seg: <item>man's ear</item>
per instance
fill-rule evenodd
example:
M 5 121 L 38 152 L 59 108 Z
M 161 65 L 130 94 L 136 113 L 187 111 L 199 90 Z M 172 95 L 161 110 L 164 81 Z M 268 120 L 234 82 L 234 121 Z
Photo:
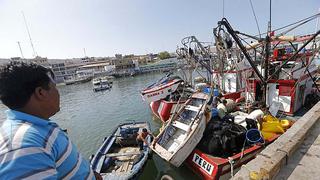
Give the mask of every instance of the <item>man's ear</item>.
M 34 93 L 35 98 L 39 100 L 45 100 L 47 97 L 47 92 L 41 87 L 36 87 Z

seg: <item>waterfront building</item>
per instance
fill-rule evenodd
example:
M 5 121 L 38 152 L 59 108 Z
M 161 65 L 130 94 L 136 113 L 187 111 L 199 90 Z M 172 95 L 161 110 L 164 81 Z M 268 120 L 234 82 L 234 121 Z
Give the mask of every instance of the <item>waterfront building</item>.
M 156 71 L 165 71 L 172 70 L 177 68 L 177 59 L 175 58 L 169 58 L 171 59 L 167 59 L 159 61 L 155 63 L 145 65 L 141 65 L 139 68 L 140 72 L 143 73 L 151 72 Z
M 81 76 L 85 75 L 90 76 L 90 75 L 93 76 L 103 75 L 107 73 L 113 72 L 115 69 L 115 65 L 112 65 L 111 62 L 101 61 L 99 62 L 97 62 L 84 65 L 80 67 L 79 68 L 77 72 L 78 75 Z

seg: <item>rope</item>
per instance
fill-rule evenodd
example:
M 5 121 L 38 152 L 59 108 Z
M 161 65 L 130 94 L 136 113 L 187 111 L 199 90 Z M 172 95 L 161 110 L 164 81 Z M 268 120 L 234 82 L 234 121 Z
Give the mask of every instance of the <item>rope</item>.
M 251 7 L 255 20 L 259 34 L 260 39 L 261 38 L 261 34 L 259 26 L 256 15 L 254 9 L 253 5 L 251 0 L 249 0 Z
M 232 179 L 234 175 L 233 173 L 234 169 L 233 166 L 234 162 L 232 157 L 228 157 L 228 159 L 230 166 L 231 171 L 231 175 Z
M 318 14 L 315 14 L 306 18 L 300 20 L 295 22 L 282 27 L 277 28 L 270 31 L 278 31 L 289 27 L 302 22 L 305 21 L 309 21 L 314 19 L 318 17 L 319 15 L 320 17 L 320 13 L 316 13 Z M 268 33 L 266 32 L 259 35 L 264 35 Z M 253 35 L 256 36 L 260 36 L 258 35 Z M 244 39 L 248 39 L 250 38 L 246 38 Z

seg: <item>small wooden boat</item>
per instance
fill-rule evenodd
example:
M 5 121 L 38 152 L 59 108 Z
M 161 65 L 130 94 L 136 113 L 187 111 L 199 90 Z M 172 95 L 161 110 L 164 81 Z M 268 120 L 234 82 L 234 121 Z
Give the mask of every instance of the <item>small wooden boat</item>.
M 149 86 L 145 89 L 141 91 L 141 96 L 142 94 L 143 99 L 149 103 L 160 100 L 165 98 L 172 93 L 176 91 L 179 86 L 183 81 L 180 77 L 176 76 L 171 77 L 167 76 L 164 77 L 157 82 Z
M 105 179 L 136 179 L 140 174 L 148 158 L 151 149 L 145 144 L 143 150 L 140 150 L 136 140 L 137 133 L 142 131 L 143 128 L 146 128 L 150 133 L 149 123 L 145 122 L 133 122 L 131 123 L 124 123 L 117 126 L 113 132 L 111 136 L 105 138 L 102 145 L 94 156 L 92 157 L 91 162 L 92 169 L 101 175 Z M 146 137 L 149 144 L 150 144 L 153 138 L 149 135 Z
M 174 116 L 172 116 L 165 128 L 160 133 L 155 139 L 153 143 L 152 150 L 158 154 L 162 158 L 177 167 L 179 167 L 197 145 L 201 139 L 206 126 L 206 122 L 205 111 L 207 107 L 207 103 L 209 96 L 203 93 L 194 93 L 191 97 L 181 108 Z

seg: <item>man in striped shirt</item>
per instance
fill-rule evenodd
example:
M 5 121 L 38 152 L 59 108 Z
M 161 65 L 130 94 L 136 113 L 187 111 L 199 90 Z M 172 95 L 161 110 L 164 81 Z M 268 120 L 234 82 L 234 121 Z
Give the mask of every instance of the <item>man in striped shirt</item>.
M 100 179 L 101 177 L 92 171 L 89 164 L 81 155 L 76 148 L 71 142 L 67 135 L 56 123 L 52 122 L 49 118 L 60 110 L 60 106 L 59 93 L 54 82 L 54 76 L 51 70 L 38 65 L 19 62 L 12 62 L 0 70 L 0 101 L 10 109 L 6 111 L 7 119 L 1 124 L 0 131 L 0 179 L 75 179 Z

